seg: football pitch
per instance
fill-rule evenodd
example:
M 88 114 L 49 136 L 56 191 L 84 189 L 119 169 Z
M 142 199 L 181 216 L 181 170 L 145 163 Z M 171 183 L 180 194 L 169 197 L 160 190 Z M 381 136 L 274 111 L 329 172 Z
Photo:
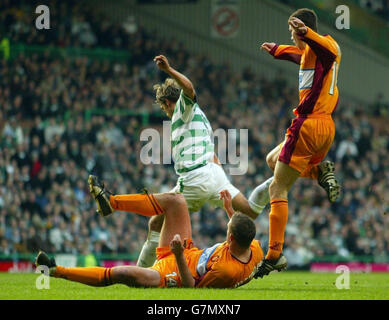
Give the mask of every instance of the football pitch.
M 44 300 L 48 299 L 73 300 L 181 300 L 305 300 L 389 300 L 389 274 L 350 273 L 349 289 L 337 290 L 336 281 L 339 274 L 333 273 L 318 273 L 285 271 L 281 273 L 274 273 L 262 279 L 253 280 L 246 285 L 236 289 L 147 289 L 129 288 L 123 285 L 96 288 L 60 279 L 50 278 L 49 289 L 38 290 L 35 285 L 39 274 L 16 274 L 0 273 L 0 300 L 27 300 L 31 299 Z

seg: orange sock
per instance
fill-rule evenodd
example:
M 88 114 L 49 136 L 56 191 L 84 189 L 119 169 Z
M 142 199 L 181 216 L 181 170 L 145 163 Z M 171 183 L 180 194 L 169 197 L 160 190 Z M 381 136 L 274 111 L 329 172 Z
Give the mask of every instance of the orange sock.
M 163 213 L 162 209 L 158 202 L 152 194 L 131 194 L 127 195 L 110 195 L 110 204 L 115 210 L 131 212 L 137 213 L 144 216 L 151 216 L 158 215 Z
M 104 286 L 108 286 L 113 284 L 112 277 L 112 268 L 94 267 L 90 267 L 66 268 L 61 266 L 57 266 L 55 272 L 52 276 L 59 278 L 63 278 L 68 280 L 77 282 L 92 286 L 96 286 L 99 287 Z
M 300 174 L 300 177 L 305 178 L 310 178 L 316 180 L 318 179 L 318 169 L 317 165 L 313 166 L 310 166 L 304 171 Z
M 276 259 L 281 255 L 284 241 L 284 233 L 288 218 L 288 201 L 285 199 L 275 199 L 271 201 L 271 211 L 269 217 L 269 249 L 265 259 Z

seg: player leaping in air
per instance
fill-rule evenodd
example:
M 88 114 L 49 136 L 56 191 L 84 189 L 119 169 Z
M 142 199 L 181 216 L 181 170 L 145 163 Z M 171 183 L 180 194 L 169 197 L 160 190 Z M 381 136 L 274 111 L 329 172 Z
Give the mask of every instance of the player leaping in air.
M 110 268 L 99 267 L 71 268 L 57 266 L 55 260 L 43 252 L 39 252 L 35 262 L 36 266 L 48 266 L 51 276 L 81 283 L 92 286 L 101 287 L 117 284 L 122 284 L 132 287 L 157 287 L 234 288 L 248 283 L 253 277 L 263 257 L 263 253 L 259 241 L 254 240 L 256 229 L 253 220 L 241 213 L 233 213 L 231 196 L 227 190 L 222 190 L 220 194 L 230 218 L 228 225 L 226 241 L 202 250 L 193 246 L 189 213 L 184 196 L 180 194 L 165 195 L 161 194 L 149 195 L 158 202 L 165 217 L 157 250 L 157 261 L 152 267 L 146 268 L 135 266 L 121 266 Z M 97 193 L 103 191 L 96 188 Z
M 257 189 L 256 203 L 249 202 L 241 192 L 231 184 L 222 168 L 214 151 L 214 146 L 212 138 L 212 128 L 206 116 L 197 103 L 195 90 L 192 83 L 188 78 L 171 67 L 166 56 L 160 55 L 153 59 L 159 69 L 167 73 L 170 77 L 162 84 L 158 84 L 154 86 L 156 93 L 156 101 L 171 120 L 171 142 L 175 171 L 179 176 L 176 187 L 169 193 L 162 194 L 158 198 L 170 197 L 172 193 L 182 193 L 188 205 L 189 212 L 196 212 L 207 202 L 214 206 L 224 207 L 219 195 L 221 190 L 228 190 L 232 198 L 232 205 L 235 210 L 241 212 L 254 219 L 263 209 L 268 201 L 268 187 L 271 181 L 266 181 Z M 150 217 L 148 238 L 141 251 L 137 265 L 144 267 L 150 267 L 155 261 L 155 250 L 158 244 L 164 216 L 161 209 L 161 205 L 157 199 L 146 194 L 124 195 L 110 195 L 104 191 L 100 194 L 95 194 L 99 212 L 104 216 L 112 214 L 115 210 L 140 213 Z M 96 177 L 90 176 L 88 180 L 91 192 L 95 186 L 100 186 Z
M 261 48 L 269 53 L 277 59 L 288 60 L 300 65 L 299 76 L 299 105 L 294 111 L 296 117 L 287 131 L 284 142 L 271 151 L 267 157 L 267 162 L 274 171 L 274 179 L 270 185 L 269 189 L 271 204 L 271 211 L 269 217 L 269 250 L 256 276 L 262 277 L 274 270 L 281 270 L 285 264 L 285 258 L 282 254 L 285 229 L 288 217 L 288 192 L 298 177 L 306 177 L 317 179 L 319 183 L 327 192 L 330 202 L 336 201 L 339 196 L 340 188 L 334 174 L 334 163 L 327 161 L 323 161 L 331 146 L 335 133 L 335 126 L 331 116 L 338 103 L 337 75 L 341 57 L 341 51 L 336 41 L 329 35 L 322 36 L 317 33 L 317 17 L 314 11 L 304 8 L 293 13 L 288 20 L 289 28 L 295 46 L 285 45 L 278 45 L 274 43 L 263 43 Z

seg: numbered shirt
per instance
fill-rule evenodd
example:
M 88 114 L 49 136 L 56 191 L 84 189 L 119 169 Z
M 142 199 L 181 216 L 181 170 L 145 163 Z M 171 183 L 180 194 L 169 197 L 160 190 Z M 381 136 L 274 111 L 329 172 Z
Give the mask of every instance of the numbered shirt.
M 175 171 L 179 175 L 205 165 L 209 162 L 213 161 L 214 151 L 214 146 L 212 137 L 213 133 L 210 123 L 200 108 L 196 101 L 189 98 L 181 91 L 180 96 L 176 104 L 172 118 L 171 131 L 172 156 L 175 163 Z
M 258 240 L 253 240 L 250 246 L 251 252 L 251 256 L 248 262 L 243 262 L 234 257 L 230 252 L 228 243 L 226 242 L 216 244 L 212 247 L 200 251 L 187 254 L 186 259 L 190 270 L 195 280 L 195 287 L 201 288 L 205 287 L 212 288 L 233 288 L 238 287 L 247 283 L 252 279 L 256 271 L 264 256 L 260 244 Z
M 337 43 L 331 36 L 327 35 L 322 36 L 308 27 L 308 32 L 299 38 L 307 44 L 305 50 L 301 50 L 295 46 L 281 45 L 277 45 L 269 52 L 277 59 L 288 60 L 296 63 L 300 65 L 299 76 L 299 105 L 294 111 L 295 115 L 308 116 L 312 114 L 319 115 L 331 115 L 337 107 L 339 94 L 337 86 L 337 78 L 341 57 L 341 52 Z

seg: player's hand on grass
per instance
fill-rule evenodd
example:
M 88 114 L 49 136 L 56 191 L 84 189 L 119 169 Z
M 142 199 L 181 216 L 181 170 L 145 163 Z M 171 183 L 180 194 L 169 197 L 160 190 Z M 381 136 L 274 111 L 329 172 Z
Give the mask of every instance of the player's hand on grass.
M 291 17 L 288 22 L 292 29 L 294 29 L 295 32 L 300 35 L 304 35 L 307 31 L 307 27 L 305 26 L 304 22 L 299 19 L 295 17 Z
M 276 44 L 277 43 L 270 43 L 266 42 L 262 44 L 260 48 L 262 50 L 267 51 L 265 52 L 270 52 Z
M 228 190 L 222 190 L 220 193 L 220 199 L 224 201 L 224 205 L 225 209 L 226 210 L 229 217 L 230 219 L 234 213 L 235 213 L 232 206 L 232 199 L 231 195 Z
M 171 250 L 175 256 L 181 256 L 183 253 L 185 249 L 186 243 L 186 239 L 184 240 L 184 244 L 182 243 L 181 238 L 179 234 L 176 234 L 173 238 L 170 243 L 170 246 Z
M 161 55 L 159 55 L 154 58 L 154 62 L 155 62 L 159 69 L 165 72 L 168 72 L 170 68 L 170 66 L 168 60 L 165 56 Z

